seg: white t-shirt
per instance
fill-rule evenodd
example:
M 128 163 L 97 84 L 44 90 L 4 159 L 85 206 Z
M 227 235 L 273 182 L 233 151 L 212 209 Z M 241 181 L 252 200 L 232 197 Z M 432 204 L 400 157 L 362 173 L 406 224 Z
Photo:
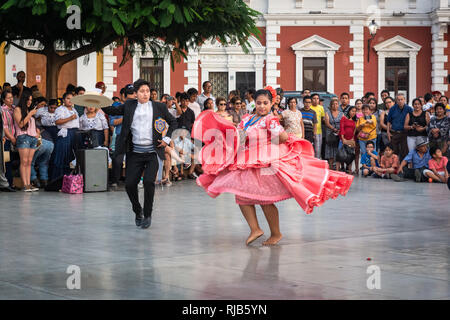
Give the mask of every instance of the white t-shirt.
M 190 102 L 188 106 L 194 113 L 195 114 L 195 118 L 197 118 L 197 116 L 201 113 L 201 109 L 200 105 L 196 102 Z

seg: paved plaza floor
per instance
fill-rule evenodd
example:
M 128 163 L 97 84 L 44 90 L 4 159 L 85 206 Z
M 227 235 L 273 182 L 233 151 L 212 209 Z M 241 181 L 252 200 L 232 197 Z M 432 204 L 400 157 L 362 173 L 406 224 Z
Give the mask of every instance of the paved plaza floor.
M 450 226 L 449 191 L 445 185 L 409 182 L 398 183 L 383 180 L 356 178 L 347 196 L 330 201 L 307 216 L 292 199 L 278 204 L 283 238 L 278 246 L 264 248 L 261 244 L 270 232 L 260 208 L 257 213 L 266 235 L 247 248 L 244 243 L 249 231 L 232 195 L 226 194 L 213 200 L 191 181 L 182 181 L 166 189 L 157 188 L 152 226 L 148 230 L 137 229 L 126 193 L 122 191 L 73 195 L 43 192 L 33 193 L 0 193 L 0 299 L 450 299 Z M 67 268 L 72 265 L 78 266 L 81 273 L 81 289 L 67 289 Z M 368 266 L 380 267 L 380 288 L 368 289 Z

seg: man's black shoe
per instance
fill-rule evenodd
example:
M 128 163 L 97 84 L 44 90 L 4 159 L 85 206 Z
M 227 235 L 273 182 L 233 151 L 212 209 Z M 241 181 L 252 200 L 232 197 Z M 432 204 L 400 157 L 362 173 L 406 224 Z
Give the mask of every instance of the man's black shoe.
M 142 223 L 143 219 L 143 218 L 142 214 L 138 215 L 136 213 L 135 223 L 137 227 L 140 227 Z
M 15 192 L 17 191 L 9 186 L 6 187 L 4 187 L 0 188 L 0 191 L 3 192 Z
M 144 217 L 143 222 L 142 220 L 141 227 L 142 229 L 146 229 L 150 227 L 151 225 L 151 216 L 147 217 Z

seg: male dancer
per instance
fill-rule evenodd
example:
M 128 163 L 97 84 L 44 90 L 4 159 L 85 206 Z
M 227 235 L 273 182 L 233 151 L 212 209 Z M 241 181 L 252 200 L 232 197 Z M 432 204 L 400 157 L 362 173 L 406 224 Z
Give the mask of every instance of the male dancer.
M 111 106 L 102 109 L 106 114 L 115 115 L 123 115 L 122 129 L 117 141 L 117 153 L 126 153 L 126 190 L 132 205 L 133 211 L 136 216 L 135 220 L 136 226 L 146 229 L 151 225 L 151 221 L 155 188 L 155 181 L 158 170 L 158 155 L 163 161 L 165 158 L 165 148 L 171 141 L 170 137 L 174 129 L 177 129 L 177 121 L 168 111 L 166 105 L 158 102 L 150 101 L 150 85 L 147 81 L 139 79 L 133 85 L 137 95 L 137 99 L 127 100 L 123 105 L 116 107 Z M 143 211 L 139 202 L 138 191 L 138 184 L 141 178 L 143 172 L 144 174 L 144 207 Z M 162 133 L 168 128 L 166 135 L 163 140 Z

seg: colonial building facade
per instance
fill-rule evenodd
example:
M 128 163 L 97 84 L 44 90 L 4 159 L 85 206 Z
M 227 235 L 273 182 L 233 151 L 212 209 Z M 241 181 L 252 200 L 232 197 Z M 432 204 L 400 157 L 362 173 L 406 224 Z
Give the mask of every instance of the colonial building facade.
M 336 93 L 349 92 L 353 101 L 368 91 L 379 92 L 386 88 L 393 94 L 400 92 L 405 93 L 410 101 L 415 97 L 436 89 L 448 95 L 450 76 L 448 34 L 448 25 L 450 21 L 450 0 L 246 0 L 246 4 L 262 13 L 256 24 L 261 33 L 249 39 L 251 50 L 246 55 L 239 46 L 223 46 L 217 41 L 207 42 L 198 50 L 190 52 L 187 59 L 178 63 L 172 71 L 169 58 L 154 60 L 150 53 L 136 56 L 120 68 L 122 48 L 106 47 L 101 55 L 91 54 L 88 59 L 83 57 L 65 66 L 60 77 L 60 92 L 68 82 L 92 88 L 96 81 L 105 81 L 108 96 L 118 95 L 120 88 L 140 77 L 148 79 L 160 94 L 182 91 L 195 86 L 200 92 L 202 82 L 209 80 L 213 83 L 213 95 L 224 95 L 233 89 L 259 88 L 269 85 L 287 90 L 301 90 L 308 88 L 314 91 L 324 91 Z M 7 55 L 0 56 L 0 79 L 15 84 L 15 73 L 24 69 L 27 73 L 27 86 L 37 84 L 42 89 L 45 85 L 45 64 L 41 57 L 11 48 Z M 368 26 L 373 20 L 378 26 L 375 36 L 370 35 Z

